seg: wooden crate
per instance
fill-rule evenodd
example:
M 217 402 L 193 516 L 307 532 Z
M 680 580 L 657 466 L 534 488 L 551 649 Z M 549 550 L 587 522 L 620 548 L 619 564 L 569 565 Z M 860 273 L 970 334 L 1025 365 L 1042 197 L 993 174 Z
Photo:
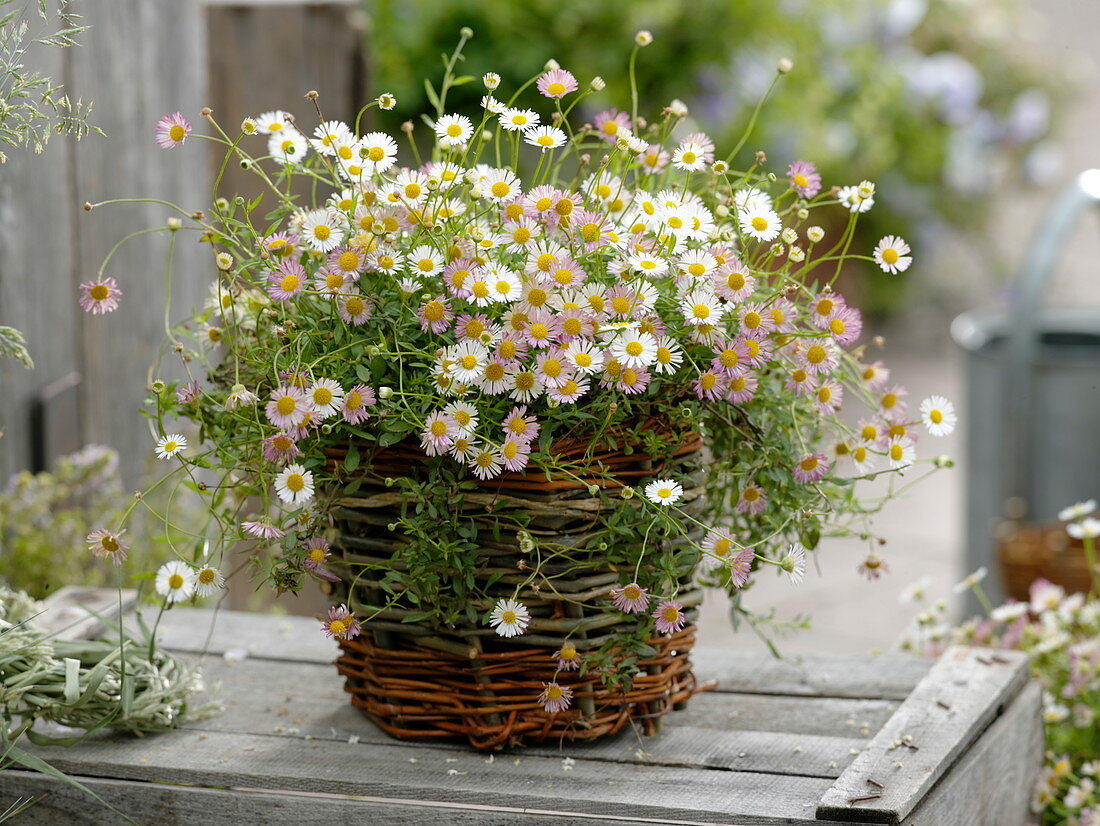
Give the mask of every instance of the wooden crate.
M 588 745 L 543 746 L 487 757 L 462 745 L 402 743 L 385 736 L 349 704 L 331 662 L 337 647 L 322 636 L 317 620 L 228 612 L 210 611 L 177 607 L 160 623 L 164 644 L 192 656 L 209 647 L 204 662 L 207 686 L 226 704 L 223 714 L 156 738 L 97 737 L 73 748 L 38 748 L 36 752 L 142 824 L 338 823 L 463 824 L 728 824 L 764 826 L 866 822 L 942 826 L 1012 826 L 1025 823 L 1028 802 L 1043 750 L 1039 688 L 1027 682 L 1026 661 L 1017 654 L 954 647 L 937 662 L 899 655 L 874 657 L 807 657 L 795 666 L 764 655 L 703 647 L 694 655 L 701 677 L 720 680 L 720 686 L 671 716 L 661 734 L 641 739 L 630 732 Z M 43 794 L 21 823 L 117 823 L 118 817 L 77 791 L 37 774 L 11 771 L 0 774 L 0 800 Z M 249 656 L 232 664 L 222 654 L 248 647 Z

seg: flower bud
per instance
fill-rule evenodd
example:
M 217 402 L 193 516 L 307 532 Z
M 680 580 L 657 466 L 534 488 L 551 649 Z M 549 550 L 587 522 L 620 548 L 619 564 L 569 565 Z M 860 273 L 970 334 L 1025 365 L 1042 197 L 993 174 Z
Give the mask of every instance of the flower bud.
M 815 225 L 808 228 L 806 233 L 809 240 L 813 243 L 819 243 L 823 238 L 825 233 L 823 228 Z
M 383 400 L 388 399 L 392 396 L 393 392 L 392 388 L 387 386 L 383 386 L 378 389 L 377 395 L 379 399 Z
M 777 67 L 777 71 L 782 74 L 789 73 L 793 68 L 793 62 L 787 58 L 781 58 L 778 62 Z
M 590 86 L 592 90 L 597 91 L 602 91 L 606 87 L 606 83 L 602 77 L 596 75 L 590 82 Z
M 182 222 L 179 218 L 173 217 L 167 219 L 167 228 L 172 231 L 176 231 L 182 227 Z
M 257 131 L 257 124 L 255 120 L 251 118 L 243 118 L 240 128 L 241 132 L 246 135 L 254 135 Z
M 215 259 L 216 266 L 219 270 L 226 271 L 230 270 L 233 264 L 233 259 L 230 254 L 223 252 L 217 255 Z
M 380 109 L 389 111 L 395 108 L 397 101 L 395 96 L 390 93 L 383 93 L 376 98 L 376 102 Z
M 729 165 L 724 161 L 720 160 L 714 162 L 712 165 L 712 171 L 716 174 L 721 175 L 726 174 L 729 170 Z
M 637 46 L 642 47 L 650 45 L 653 41 L 653 37 L 650 31 L 646 30 L 639 30 L 635 36 L 635 42 Z
M 501 80 L 500 75 L 494 72 L 485 73 L 482 78 L 483 83 L 487 90 L 492 91 L 499 87 Z
M 796 214 L 797 218 L 801 221 L 808 219 L 809 215 L 809 210 L 805 208 L 800 208 Z
M 460 29 L 460 36 L 464 39 L 468 40 L 472 38 L 474 33 L 470 27 L 465 26 Z
M 158 379 L 152 383 L 152 390 L 156 393 L 161 393 L 166 389 L 166 385 L 163 381 Z

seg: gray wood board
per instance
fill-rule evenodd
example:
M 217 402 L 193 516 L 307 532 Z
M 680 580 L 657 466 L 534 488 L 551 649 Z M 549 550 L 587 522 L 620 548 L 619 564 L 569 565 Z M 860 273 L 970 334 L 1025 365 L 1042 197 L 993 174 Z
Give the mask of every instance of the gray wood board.
M 33 751 L 61 770 L 74 775 L 204 786 L 272 789 L 395 798 L 441 803 L 456 803 L 633 818 L 685 819 L 713 823 L 769 824 L 812 819 L 815 804 L 832 781 L 818 778 L 624 764 L 578 759 L 568 772 L 561 759 L 526 755 L 493 759 L 467 751 L 432 751 L 396 742 L 381 745 L 183 730 L 155 739 L 94 738 L 72 748 L 40 747 Z
M 1016 696 L 1028 680 L 1027 656 L 1018 652 L 1001 652 L 954 646 L 946 651 L 870 742 L 823 797 L 817 811 L 819 816 L 882 823 L 898 823 L 914 810 L 932 786 Z M 868 777 L 884 785 L 881 789 L 869 786 Z M 878 794 L 876 799 L 851 802 L 869 794 Z
M 111 622 L 132 611 L 137 602 L 136 591 L 105 588 L 90 588 L 79 586 L 65 586 L 52 594 L 45 600 L 46 610 L 33 621 L 36 628 L 56 639 L 92 639 L 108 630 L 99 617 Z
M 718 679 L 720 691 L 748 693 L 864 699 L 902 700 L 932 666 L 932 660 L 906 655 L 856 656 L 805 656 L 795 663 L 777 660 L 764 651 L 746 652 L 720 646 L 698 647 L 693 654 L 696 674 L 702 680 Z M 253 657 L 286 661 L 332 663 L 337 655 L 337 645 L 321 634 L 319 620 L 300 616 L 275 617 L 245 612 L 219 611 L 216 619 L 211 609 L 175 608 L 167 612 L 161 624 L 160 636 L 165 646 L 176 651 L 222 653 L 230 649 L 247 649 Z

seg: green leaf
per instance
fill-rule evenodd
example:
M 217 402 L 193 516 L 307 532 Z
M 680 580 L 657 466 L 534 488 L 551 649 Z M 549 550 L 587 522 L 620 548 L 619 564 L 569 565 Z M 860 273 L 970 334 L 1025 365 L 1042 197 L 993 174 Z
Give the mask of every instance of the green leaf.
M 424 85 L 427 97 L 431 104 L 438 110 L 440 107 L 439 99 L 429 79 L 425 78 L 424 81 Z
M 455 78 L 451 83 L 451 87 L 460 86 L 475 80 L 475 77 L 471 75 L 466 75 Z
M 357 443 L 353 441 L 349 441 L 349 448 L 343 464 L 345 470 L 349 472 L 356 470 L 360 462 L 360 453 Z

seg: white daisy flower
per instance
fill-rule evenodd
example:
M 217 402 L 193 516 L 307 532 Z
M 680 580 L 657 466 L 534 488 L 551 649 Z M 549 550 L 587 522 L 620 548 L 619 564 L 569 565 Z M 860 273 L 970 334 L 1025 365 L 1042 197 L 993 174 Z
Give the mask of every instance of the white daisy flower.
M 314 138 L 309 142 L 319 154 L 330 156 L 335 155 L 336 145 L 353 143 L 355 138 L 349 126 L 341 121 L 333 120 L 322 123 L 314 129 Z
M 285 119 L 286 113 L 282 110 L 273 110 L 262 114 L 256 117 L 255 120 L 257 131 L 262 134 L 268 135 L 276 133 L 288 128 L 288 124 Z
M 481 374 L 489 355 L 486 347 L 478 341 L 470 340 L 465 340 L 449 349 L 448 358 L 453 361 L 452 374 L 455 380 L 463 384 L 474 382 Z
M 509 131 L 523 131 L 539 125 L 540 117 L 535 111 L 527 109 L 505 108 L 499 115 L 499 121 L 502 128 Z
M 170 604 L 190 598 L 195 591 L 195 571 L 187 564 L 178 560 L 172 560 L 159 567 L 155 581 L 155 586 L 157 593 L 164 597 L 166 602 Z
M 672 337 L 664 336 L 656 342 L 654 368 L 658 374 L 666 375 L 675 373 L 683 361 L 683 353 L 679 345 Z
M 644 332 L 638 332 L 631 330 L 620 334 L 611 344 L 609 348 L 612 356 L 623 366 L 632 368 L 647 367 L 655 362 L 657 358 L 657 343 L 655 338 L 652 334 Z
M 522 182 L 510 169 L 494 169 L 480 182 L 480 188 L 484 196 L 489 198 L 499 203 L 516 197 L 522 193 Z
M 471 403 L 460 401 L 454 401 L 443 408 L 443 413 L 450 416 L 458 425 L 460 432 L 472 436 L 478 424 L 478 411 Z
M 919 408 L 922 421 L 930 435 L 938 437 L 948 435 L 954 431 L 957 421 L 957 417 L 952 403 L 942 396 L 932 396 L 922 401 Z
M 773 203 L 771 197 L 761 190 L 753 187 L 738 190 L 734 196 L 734 205 L 739 211 L 750 210 L 769 210 L 773 208 Z
M 515 600 L 501 599 L 497 603 L 491 614 L 489 622 L 500 636 L 511 637 L 523 634 L 530 622 L 530 615 L 525 606 Z
M 1100 536 L 1100 520 L 1092 517 L 1086 517 L 1080 521 L 1066 524 L 1066 531 L 1071 537 L 1079 539 L 1094 539 Z
M 724 313 L 720 299 L 711 290 L 692 290 L 681 299 L 681 310 L 686 322 L 694 326 L 718 324 Z
M 342 241 L 344 233 L 344 220 L 337 214 L 327 209 L 316 209 L 300 215 L 301 238 L 303 243 L 312 249 L 323 253 L 327 253 L 339 246 Z
M 517 275 L 508 269 L 492 267 L 486 270 L 484 274 L 485 279 L 489 286 L 489 292 L 495 301 L 503 303 L 511 303 L 518 300 L 522 294 L 522 285 Z
M 285 165 L 301 163 L 308 153 L 309 142 L 298 130 L 289 126 L 285 129 L 272 134 L 268 141 L 268 154 L 276 160 Z
M 577 372 L 582 375 L 591 375 L 600 371 L 603 366 L 603 354 L 599 347 L 591 340 L 579 338 L 570 343 L 564 354 L 567 361 L 574 366 Z
M 439 118 L 433 127 L 439 143 L 442 147 L 456 147 L 466 144 L 469 140 L 473 133 L 473 125 L 469 118 L 463 115 L 451 114 Z
M 344 391 L 336 381 L 329 379 L 317 379 L 307 393 L 307 398 L 312 404 L 315 411 L 321 419 L 326 419 L 342 411 L 345 395 Z
M 651 277 L 659 277 L 665 274 L 668 270 L 668 262 L 660 256 L 653 255 L 649 253 L 638 253 L 630 256 L 627 263 L 629 268 Z
M 499 449 L 481 446 L 468 458 L 468 465 L 476 476 L 483 480 L 491 479 L 499 475 L 502 469 L 503 455 Z
M 771 241 L 778 237 L 782 228 L 781 222 L 777 213 L 772 208 L 754 208 L 750 207 L 740 211 L 739 222 L 741 231 L 751 237 L 761 241 Z
M 780 568 L 787 573 L 790 580 L 793 584 L 800 584 L 805 575 L 806 567 L 806 550 L 801 544 L 792 544 L 788 551 L 780 561 Z
M 294 505 L 304 505 L 312 499 L 314 494 L 314 483 L 312 473 L 299 464 L 295 463 L 289 465 L 276 477 L 275 484 L 277 494 L 284 503 Z
M 567 138 L 565 132 L 557 128 L 543 125 L 527 129 L 523 132 L 524 142 L 543 151 L 560 147 L 566 142 Z
M 1066 522 L 1075 521 L 1083 518 L 1089 515 L 1095 511 L 1097 507 L 1097 502 L 1094 498 L 1086 501 L 1076 503 L 1059 511 L 1058 516 L 1058 520 Z
M 683 495 L 683 489 L 680 484 L 668 479 L 658 479 L 648 484 L 644 490 L 645 496 L 653 503 L 664 506 L 670 506 L 680 500 Z
M 952 587 L 953 592 L 957 594 L 962 593 L 975 587 L 986 578 L 988 572 L 987 568 L 983 566 L 968 575 L 961 581 Z
M 915 460 L 915 446 L 911 439 L 906 437 L 892 439 L 887 449 L 887 458 L 892 469 L 902 469 L 912 464 Z
M 158 459 L 166 460 L 174 456 L 187 447 L 187 439 L 181 434 L 169 434 L 157 441 L 156 451 L 156 455 Z
M 706 167 L 704 148 L 694 142 L 684 142 L 679 145 L 673 154 L 672 163 L 678 169 L 686 171 L 698 171 Z
M 225 577 L 217 568 L 207 565 L 200 567 L 195 577 L 195 582 L 194 586 L 195 594 L 200 597 L 207 597 L 212 596 L 225 587 Z
M 874 191 L 873 185 L 870 186 L 870 195 L 861 194 L 869 191 L 862 183 L 860 186 L 847 186 L 842 188 L 838 193 L 838 200 L 853 213 L 864 213 L 870 210 L 874 203 L 873 193 Z
M 852 462 L 856 473 L 861 476 L 869 474 L 874 471 L 874 462 L 875 454 L 871 451 L 869 442 L 861 441 L 849 447 L 848 457 Z
M 413 274 L 421 278 L 426 278 L 438 274 L 443 268 L 444 259 L 442 255 L 429 245 L 419 245 L 409 253 L 406 262 L 408 270 Z
M 368 174 L 385 172 L 395 163 L 398 147 L 394 139 L 385 133 L 379 132 L 372 132 L 363 136 L 358 143 L 359 154 L 368 167 Z
M 909 255 L 910 247 L 901 237 L 889 235 L 883 237 L 873 251 L 873 258 L 883 271 L 895 274 L 906 271 L 914 260 Z

